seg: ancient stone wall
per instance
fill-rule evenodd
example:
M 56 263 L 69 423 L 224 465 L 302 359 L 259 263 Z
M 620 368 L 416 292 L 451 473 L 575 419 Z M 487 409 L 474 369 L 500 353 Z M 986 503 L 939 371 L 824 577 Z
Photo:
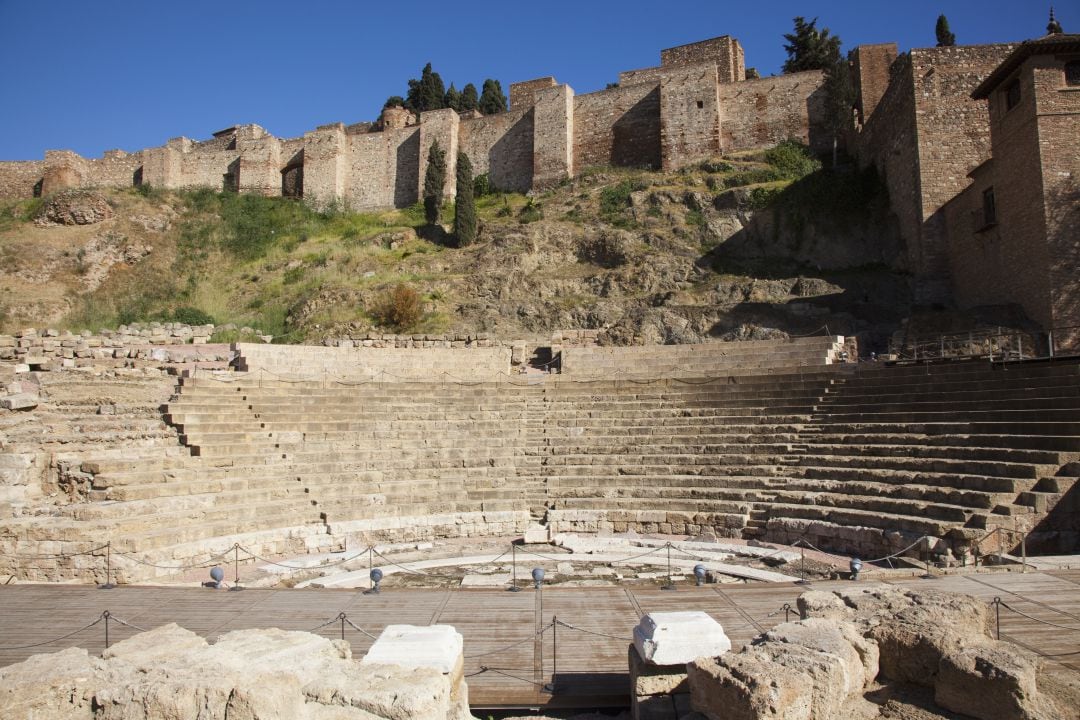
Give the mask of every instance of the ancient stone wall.
M 890 79 L 890 67 L 898 55 L 896 43 L 884 43 L 880 44 L 862 45 L 855 48 L 852 59 L 852 79 L 856 92 L 857 124 L 862 125 L 872 115 L 886 90 Z
M 0 161 L 0 198 L 31 198 L 40 193 L 40 187 L 45 165 L 44 161 Z
M 890 204 L 897 218 L 902 237 L 907 245 L 906 263 L 909 269 L 915 268 L 913 244 L 919 236 L 921 222 L 919 192 L 919 176 L 914 88 L 910 56 L 902 55 L 891 67 L 891 79 L 873 114 L 868 117 L 858 134 L 856 150 L 860 164 L 864 167 L 874 165 L 888 189 Z
M 323 374 L 350 379 L 377 378 L 385 382 L 412 379 L 444 381 L 448 373 L 452 379 L 496 379 L 510 374 L 512 349 L 505 347 L 477 347 L 465 349 L 441 348 L 430 351 L 421 350 L 365 347 L 333 347 L 266 345 L 239 343 L 233 346 L 240 353 L 240 368 L 250 372 L 262 370 L 279 375 L 301 378 L 317 378 Z
M 487 173 L 493 186 L 506 191 L 525 192 L 531 188 L 534 145 L 534 112 L 531 103 L 513 104 L 509 112 L 466 119 L 461 120 L 459 131 L 459 148 L 468 156 L 473 167 L 474 176 Z
M 122 326 L 114 331 L 103 330 L 98 333 L 83 332 L 78 334 L 52 329 L 26 329 L 14 335 L 0 335 L 0 361 L 8 361 L 48 369 L 81 366 L 104 360 L 153 360 L 166 363 L 213 362 L 225 363 L 230 358 L 227 345 L 208 345 L 215 326 L 191 326 L 179 323 L 154 323 L 147 325 Z
M 831 136 L 826 126 L 826 105 L 823 73 L 817 70 L 770 77 L 731 84 L 722 83 L 718 86 L 719 96 L 721 145 L 724 152 L 756 148 L 772 145 L 794 137 L 809 145 L 815 152 L 824 153 L 831 150 Z
M 720 105 L 718 93 L 718 65 L 708 64 L 676 67 L 662 76 L 660 86 L 660 114 L 661 120 L 660 137 L 662 168 L 666 171 L 675 170 L 702 159 L 718 155 L 721 151 L 720 136 Z
M 390 207 L 405 207 L 418 201 L 421 179 L 419 173 L 420 128 L 414 125 L 398 129 L 387 129 L 382 132 L 345 135 L 343 141 L 348 148 L 348 158 L 342 171 L 344 196 L 353 208 L 363 210 Z M 332 192 L 331 188 L 313 188 L 308 176 L 308 147 L 305 151 L 305 196 L 310 192 L 326 193 Z M 334 161 L 333 157 L 322 160 L 320 166 L 328 166 Z
M 573 118 L 574 147 L 573 166 L 577 172 L 586 167 L 600 165 L 612 165 L 657 168 L 661 167 L 660 142 L 660 88 L 647 85 L 624 86 L 573 97 Z
M 456 168 L 459 138 L 460 116 L 452 108 L 421 113 L 419 144 L 418 184 L 417 189 L 418 197 L 423 197 L 423 187 L 430 149 L 436 139 L 445 155 L 446 163 L 446 175 L 444 187 L 444 197 L 453 198 L 456 193 Z
M 985 101 L 971 99 L 971 93 L 1015 46 L 1011 45 L 986 45 L 979 46 L 915 49 L 911 51 L 912 73 L 915 84 L 915 113 L 917 125 L 917 149 L 919 153 L 921 232 L 915 247 L 915 270 L 920 277 L 918 298 L 924 302 L 945 302 L 950 296 L 944 223 L 940 208 L 968 184 L 967 174 L 990 156 L 990 135 Z
M 718 82 L 727 83 L 739 82 L 745 80 L 744 56 L 742 47 L 737 40 L 727 35 L 720 37 L 661 50 L 661 66 L 674 67 L 707 63 L 714 63 L 717 68 Z
M 1038 116 L 1039 153 L 1049 267 L 1047 272 L 1052 316 L 1051 323 L 1059 339 L 1073 347 L 1080 345 L 1080 286 L 1076 274 L 1080 264 L 1080 85 L 1067 85 L 1065 69 L 1066 62 L 1080 63 L 1080 55 L 1068 56 L 1039 56 L 1028 61 L 1023 71 L 1032 73 Z
M 304 135 L 304 170 L 305 198 L 316 206 L 320 206 L 344 197 L 347 178 L 347 164 L 349 141 L 342 123 L 321 126 Z M 411 187 L 408 192 L 409 197 L 416 198 L 415 188 Z
M 509 100 L 511 109 L 521 109 L 534 105 L 536 93 L 542 90 L 556 86 L 556 81 L 554 77 L 549 76 L 511 84 L 510 89 L 510 96 Z
M 575 175 L 574 149 L 575 129 L 575 97 L 572 88 L 566 85 L 561 85 L 539 90 L 535 96 L 534 117 L 532 185 L 539 188 L 552 186 Z

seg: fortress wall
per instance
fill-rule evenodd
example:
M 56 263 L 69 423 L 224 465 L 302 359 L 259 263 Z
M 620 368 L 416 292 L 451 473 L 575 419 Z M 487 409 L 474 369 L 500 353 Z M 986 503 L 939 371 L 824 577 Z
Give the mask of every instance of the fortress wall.
M 267 135 L 262 137 L 249 139 L 237 138 L 237 151 L 239 155 L 238 175 L 239 191 L 267 196 L 279 196 L 281 192 L 281 179 L 280 170 L 283 164 L 281 156 L 281 142 L 275 137 Z
M 305 197 L 317 207 L 345 197 L 346 173 L 349 143 L 343 123 L 337 123 L 320 127 L 304 135 L 304 183 Z M 410 196 L 415 197 L 414 191 L 410 190 Z
M 860 166 L 874 165 L 888 189 L 891 208 L 897 217 L 901 236 L 907 245 L 907 268 L 917 268 L 917 243 L 921 223 L 918 158 L 915 144 L 917 138 L 914 89 L 910 56 L 902 55 L 896 60 L 891 71 L 892 79 L 872 114 L 867 118 L 857 137 L 857 153 Z
M 418 197 L 423 197 L 423 187 L 430 147 L 437 140 L 445 155 L 446 173 L 444 188 L 444 197 L 453 198 L 456 193 L 456 163 L 459 144 L 460 116 L 453 109 L 442 109 L 421 113 L 420 119 L 419 156 L 419 166 L 417 190 Z
M 744 52 L 737 40 L 728 35 L 667 49 L 661 50 L 661 65 L 668 68 L 706 63 L 716 63 L 718 80 L 721 84 L 745 81 Z
M 103 159 L 87 159 L 85 163 L 86 173 L 83 186 L 119 188 L 132 187 L 135 183 L 136 172 L 142 167 L 143 159 L 141 152 L 131 154 L 118 150 L 105 151 Z
M 990 133 L 985 101 L 971 99 L 970 94 L 1004 59 L 1016 45 L 1001 45 L 912 49 L 911 56 L 915 92 L 916 146 L 919 157 L 921 232 L 918 243 L 916 272 L 920 277 L 920 302 L 946 302 L 950 296 L 944 216 L 939 212 L 942 206 L 969 184 L 967 175 L 990 156 Z
M 562 85 L 538 91 L 535 97 L 532 178 L 533 187 L 552 186 L 575 175 L 574 152 L 574 92 L 568 85 Z
M 890 78 L 890 68 L 898 54 L 896 43 L 858 45 L 853 52 L 852 65 L 852 79 L 856 92 L 856 109 L 858 113 L 857 123 L 861 125 L 872 115 L 888 86 Z
M 676 68 L 662 75 L 660 87 L 661 127 L 660 131 L 662 167 L 665 171 L 675 170 L 706 158 L 718 155 L 721 151 L 720 136 L 720 112 L 717 77 L 717 65 L 704 64 Z
M 831 151 L 831 135 L 825 126 L 826 107 L 823 72 L 816 70 L 719 85 L 721 147 L 726 152 L 773 145 L 789 138 L 796 138 L 810 145 L 815 152 L 822 153 Z
M 403 207 L 414 204 L 418 199 L 417 189 L 418 185 L 420 130 L 418 126 L 410 126 L 401 129 L 347 136 L 348 157 L 345 172 L 347 180 L 344 186 L 344 192 L 353 207 L 359 209 L 373 209 L 391 206 Z M 310 191 L 307 152 L 305 148 L 305 196 Z
M 574 142 L 573 165 L 576 173 L 586 167 L 597 165 L 610 165 L 657 168 L 661 167 L 660 136 L 660 92 L 658 86 L 635 85 L 619 87 L 573 97 L 573 134 Z
M 0 161 L 0 198 L 8 198 L 17 199 L 34 197 L 37 184 L 41 180 L 44 173 L 45 163 L 41 161 Z
M 530 96 L 530 103 L 514 103 L 508 112 L 462 120 L 459 129 L 459 148 L 468 156 L 473 167 L 474 176 L 487 173 L 493 186 L 502 190 L 521 192 L 527 192 L 532 186 L 532 170 L 534 159 L 534 113 Z
M 973 174 L 972 184 L 942 208 L 949 240 L 948 250 L 951 276 L 953 280 L 954 298 L 960 308 L 1004 302 L 999 293 L 1003 277 L 1010 273 L 1003 246 L 1003 240 L 998 226 L 984 227 L 983 204 L 983 192 L 993 186 L 993 160 L 981 166 Z
M 553 87 L 557 85 L 555 78 L 549 76 L 511 84 L 509 102 L 511 110 L 523 109 L 535 104 L 535 96 L 537 92 Z

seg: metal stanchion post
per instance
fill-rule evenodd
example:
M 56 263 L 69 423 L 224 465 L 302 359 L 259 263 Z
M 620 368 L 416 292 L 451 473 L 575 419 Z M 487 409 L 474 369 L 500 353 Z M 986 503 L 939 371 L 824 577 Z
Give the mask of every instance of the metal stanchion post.
M 512 555 L 512 582 L 511 587 L 507 589 L 512 592 L 519 592 L 521 589 L 517 586 L 516 571 L 516 545 L 511 541 Z
M 369 545 L 368 551 L 369 559 L 369 590 L 374 590 L 374 582 L 372 578 L 373 562 L 373 546 Z
M 114 589 L 115 585 L 111 581 L 112 576 L 111 569 L 111 541 L 108 541 L 106 547 L 107 552 L 106 555 L 106 574 L 105 583 L 99 586 L 99 589 Z
M 102 616 L 104 620 L 105 628 L 105 648 L 109 649 L 110 645 L 109 626 L 110 612 L 107 610 L 103 612 Z
M 1001 601 L 1000 597 L 994 597 L 993 603 L 995 607 L 996 627 L 996 634 L 995 636 L 997 640 L 1000 640 L 1000 611 Z
M 1027 564 L 1026 560 L 1027 556 L 1026 549 L 1026 532 L 1021 532 L 1021 553 L 1022 561 L 1021 572 L 1026 573 Z
M 551 625 L 553 641 L 553 669 L 550 682 L 543 686 L 544 691 L 554 694 L 556 685 L 557 667 L 557 616 L 553 615 L 553 620 Z
M 338 618 L 340 622 L 340 632 L 341 640 L 345 640 L 345 625 L 346 615 L 344 612 L 340 612 Z
M 669 541 L 666 545 L 667 553 L 667 582 L 660 590 L 671 591 L 676 589 L 672 581 L 671 568 L 671 544 Z
M 234 545 L 234 585 L 230 587 L 230 591 L 238 591 L 244 589 L 238 584 L 240 583 L 238 571 L 238 565 L 239 561 L 238 557 L 240 544 L 236 543 Z

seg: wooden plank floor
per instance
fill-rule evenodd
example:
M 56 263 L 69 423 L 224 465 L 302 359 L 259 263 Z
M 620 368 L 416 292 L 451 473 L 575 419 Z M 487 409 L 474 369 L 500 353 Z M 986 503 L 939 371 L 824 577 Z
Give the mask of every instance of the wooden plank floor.
M 796 599 L 807 587 L 790 584 L 683 586 L 672 592 L 653 587 L 546 588 L 541 595 L 530 588 L 514 594 L 497 589 L 453 590 L 408 589 L 367 596 L 357 590 L 307 589 L 215 591 L 199 588 L 126 586 L 107 591 L 83 585 L 0 585 L 0 666 L 18 662 L 33 654 L 80 646 L 98 654 L 105 646 L 103 611 L 110 611 L 109 642 L 117 642 L 137 632 L 116 620 L 149 629 L 171 621 L 211 639 L 231 630 L 256 627 L 310 630 L 345 613 L 350 621 L 376 637 L 390 623 L 454 625 L 463 636 L 470 696 L 473 707 L 593 707 L 628 703 L 627 647 L 640 614 L 652 611 L 703 610 L 721 622 L 736 648 L 785 619 L 784 603 L 794 608 Z M 1001 610 L 1001 636 L 1048 657 L 1049 671 L 1080 673 L 1080 569 L 1033 573 L 989 573 L 924 580 L 916 578 L 893 580 L 893 584 L 965 592 L 990 602 L 997 596 L 1009 605 Z M 362 656 L 373 642 L 368 636 L 346 625 L 344 632 L 356 656 Z M 334 639 L 342 634 L 341 622 L 335 621 L 315 632 Z M 843 582 L 814 583 L 819 590 L 840 587 Z M 549 628 L 553 617 L 566 624 Z M 556 672 L 554 689 L 544 689 Z

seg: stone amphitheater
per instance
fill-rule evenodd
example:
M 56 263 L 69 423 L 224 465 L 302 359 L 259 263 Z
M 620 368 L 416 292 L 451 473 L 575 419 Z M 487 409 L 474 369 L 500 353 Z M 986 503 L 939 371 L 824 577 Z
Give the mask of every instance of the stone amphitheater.
M 452 538 L 637 534 L 808 544 L 828 552 L 871 558 L 897 553 L 943 565 L 969 564 L 992 552 L 1073 552 L 1076 540 L 1075 484 L 1080 466 L 1080 366 L 1070 361 L 1005 363 L 982 359 L 902 366 L 848 362 L 843 337 L 628 348 L 566 347 L 559 356 L 559 373 L 512 364 L 510 347 L 412 349 L 301 347 L 243 344 L 232 346 L 232 362 L 170 363 L 92 358 L 82 360 L 5 363 L 8 387 L 35 399 L 23 409 L 0 413 L 3 517 L 0 521 L 0 572 L 16 580 L 128 583 L 161 579 L 177 567 L 221 557 L 238 545 L 263 558 L 325 553 L 377 543 L 410 543 Z M 105 545 L 117 557 L 106 569 Z

